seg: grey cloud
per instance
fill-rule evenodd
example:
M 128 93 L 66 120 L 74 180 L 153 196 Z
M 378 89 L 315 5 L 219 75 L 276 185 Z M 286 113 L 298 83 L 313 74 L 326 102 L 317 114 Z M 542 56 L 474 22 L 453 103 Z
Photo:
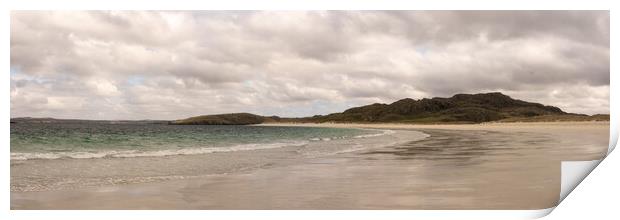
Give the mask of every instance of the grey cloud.
M 490 91 L 501 91 L 519 98 L 558 106 L 567 111 L 586 113 L 609 113 L 609 11 L 306 11 L 284 12 L 262 11 L 57 11 L 13 11 L 11 15 L 11 117 L 24 116 L 132 119 L 149 118 L 173 119 L 198 114 L 245 111 L 268 115 L 303 116 L 341 111 L 352 106 L 377 102 L 390 102 L 407 97 L 418 98 Z
M 397 13 L 385 12 L 387 14 L 398 18 L 397 26 L 393 27 L 399 31 L 404 31 L 411 39 L 443 43 L 447 41 L 458 41 L 468 38 L 476 38 L 483 33 L 491 40 L 507 40 L 528 37 L 537 37 L 547 35 L 559 35 L 574 40 L 605 46 L 609 46 L 609 11 L 603 11 L 431 11 L 411 12 L 402 11 Z

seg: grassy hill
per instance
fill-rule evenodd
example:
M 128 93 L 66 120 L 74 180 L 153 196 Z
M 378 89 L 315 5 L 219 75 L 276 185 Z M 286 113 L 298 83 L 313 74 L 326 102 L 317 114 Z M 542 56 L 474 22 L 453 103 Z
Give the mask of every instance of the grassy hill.
M 181 125 L 240 125 L 259 124 L 265 122 L 265 117 L 247 113 L 232 113 L 230 114 L 206 115 L 194 117 L 190 117 L 190 118 L 172 121 L 168 124 Z
M 314 122 L 391 122 L 416 123 L 476 123 L 501 120 L 509 118 L 526 118 L 547 115 L 571 115 L 556 107 L 514 99 L 501 93 L 494 93 L 470 94 L 458 94 L 448 98 L 437 98 L 415 100 L 410 98 L 402 99 L 390 104 L 382 104 L 378 103 L 349 109 L 341 113 L 336 113 L 323 116 L 316 116 L 305 119 Z
M 493 93 L 469 94 L 458 94 L 448 98 L 435 97 L 430 99 L 426 98 L 416 100 L 408 98 L 402 99 L 390 104 L 377 103 L 348 109 L 343 112 L 300 118 L 280 118 L 276 116 L 267 117 L 245 113 L 213 115 L 200 116 L 171 122 L 171 124 L 204 124 L 223 125 L 227 124 L 236 125 L 256 124 L 268 122 L 315 123 L 333 122 L 340 123 L 416 123 L 420 124 L 439 123 L 477 123 L 493 121 L 508 122 L 525 121 L 609 121 L 609 115 L 598 115 L 590 116 L 565 112 L 557 107 L 514 99 L 499 92 Z

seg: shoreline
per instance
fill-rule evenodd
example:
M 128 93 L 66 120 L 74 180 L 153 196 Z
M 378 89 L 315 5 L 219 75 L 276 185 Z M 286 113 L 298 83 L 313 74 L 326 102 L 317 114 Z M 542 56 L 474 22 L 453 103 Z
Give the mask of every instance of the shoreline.
M 278 148 L 303 146 L 315 141 L 329 141 L 333 139 L 345 138 L 343 137 L 314 138 L 295 140 L 285 140 L 281 142 L 255 143 L 240 143 L 227 146 L 209 146 L 190 148 L 172 150 L 168 149 L 153 150 L 149 151 L 125 150 L 116 150 L 112 149 L 103 151 L 93 152 L 63 152 L 59 153 L 55 152 L 11 152 L 11 157 L 10 161 L 43 160 L 66 159 L 92 159 L 115 158 L 155 157 L 190 155 L 197 155 L 215 153 L 223 153 L 241 151 L 264 150 Z M 340 127 L 346 129 L 353 129 L 379 132 L 371 134 L 363 134 L 347 137 L 346 138 L 365 138 L 380 136 L 390 134 L 390 130 L 374 128 L 356 128 Z
M 11 160 L 11 192 L 50 191 L 61 189 L 78 189 L 84 187 L 114 185 L 130 183 L 150 182 L 169 179 L 190 178 L 215 174 L 227 174 L 266 167 L 288 165 L 316 157 L 328 157 L 332 155 L 353 152 L 361 150 L 387 146 L 420 139 L 427 137 L 422 132 L 413 131 L 385 132 L 392 130 L 358 128 L 364 130 L 376 130 L 375 133 L 353 136 L 346 138 L 336 138 L 308 140 L 301 144 L 285 144 L 274 147 L 268 147 L 273 144 L 251 144 L 258 147 L 215 151 L 206 153 L 178 154 L 151 156 L 114 157 L 68 158 Z M 57 180 L 54 176 L 63 177 Z
M 320 154 L 322 145 L 311 148 L 281 149 L 284 161 L 274 164 L 267 163 L 257 169 L 220 173 L 192 178 L 61 190 L 26 192 L 11 192 L 11 209 L 537 209 L 553 207 L 558 203 L 560 187 L 560 160 L 589 160 L 600 159 L 606 154 L 609 137 L 609 122 L 546 122 L 541 123 L 501 123 L 466 125 L 354 124 L 263 124 L 257 126 L 306 126 L 393 129 L 397 131 L 418 131 L 431 135 L 426 138 L 396 145 L 332 155 Z M 250 156 L 270 151 L 255 151 L 231 154 L 227 158 L 220 158 L 221 163 L 236 158 Z M 317 156 L 300 160 L 289 155 L 300 151 L 309 153 L 318 152 Z M 186 164 L 191 157 L 200 164 L 210 160 L 202 156 L 184 157 L 174 163 Z M 164 157 L 150 163 L 156 164 L 169 163 L 167 159 L 176 157 Z M 226 154 L 212 154 L 210 158 L 214 159 Z M 93 166 L 89 161 L 84 167 Z

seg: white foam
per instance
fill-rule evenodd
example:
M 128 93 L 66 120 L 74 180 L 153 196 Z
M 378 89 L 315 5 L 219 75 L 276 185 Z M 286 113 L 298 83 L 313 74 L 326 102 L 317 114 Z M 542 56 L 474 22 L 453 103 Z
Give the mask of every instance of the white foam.
M 381 133 L 371 134 L 360 135 L 353 137 L 356 138 L 365 138 L 381 136 L 386 135 L 394 134 L 396 132 L 392 130 L 379 130 L 377 131 L 382 131 Z M 368 130 L 375 130 L 373 129 L 365 129 Z
M 269 149 L 286 147 L 303 146 L 309 142 L 303 142 L 281 143 L 259 144 L 245 144 L 228 147 L 213 147 L 191 148 L 177 149 L 153 151 L 137 151 L 133 150 L 119 151 L 85 152 L 73 152 L 51 153 L 11 153 L 11 160 L 47 159 L 73 158 L 74 159 L 88 159 L 109 157 L 118 158 L 145 157 L 154 157 L 180 155 L 189 155 L 204 154 L 222 152 L 246 151 L 253 150 Z
M 382 131 L 379 133 L 367 134 L 363 135 L 359 135 L 352 137 L 355 138 L 365 138 L 376 137 L 386 135 L 393 134 L 396 132 L 392 130 L 367 129 L 362 129 L 360 130 L 378 131 Z M 335 137 L 315 138 L 311 138 L 308 140 L 313 141 L 329 141 L 341 139 L 345 139 L 348 137 L 344 136 L 339 136 L 341 137 Z
M 431 136 L 427 134 L 419 131 L 414 131 L 419 136 L 412 139 L 409 137 L 405 139 L 400 140 L 391 142 L 386 142 L 381 144 L 367 145 L 361 144 L 357 144 L 350 148 L 331 153 L 334 154 L 338 154 L 347 153 L 365 150 L 380 148 L 399 145 L 412 141 L 424 139 Z M 377 134 L 373 134 L 356 136 L 356 138 L 366 138 L 377 137 L 385 135 L 395 134 L 397 132 L 393 130 L 380 130 L 384 132 Z
M 82 159 L 105 158 L 105 157 L 112 158 L 150 157 L 155 157 L 179 155 L 191 155 L 224 152 L 244 151 L 253 150 L 268 149 L 297 146 L 302 146 L 310 143 L 306 141 L 299 141 L 301 142 L 283 143 L 257 144 L 245 144 L 228 147 L 213 147 L 191 148 L 176 149 L 152 151 L 141 151 L 131 150 L 91 152 L 80 152 L 28 153 L 11 153 L 11 160 L 47 159 L 58 159 L 65 158 Z M 358 139 L 363 138 L 370 138 L 393 134 L 397 133 L 393 130 L 363 129 L 366 130 L 381 131 L 380 133 L 366 134 L 352 137 Z M 312 138 L 308 141 L 332 141 L 340 139 L 344 139 L 347 137 L 332 137 L 330 138 Z M 343 153 L 367 149 L 367 146 L 357 146 L 351 149 L 347 149 L 339 153 Z M 395 143 L 389 143 L 386 145 L 392 145 Z M 386 146 L 385 144 L 380 146 Z

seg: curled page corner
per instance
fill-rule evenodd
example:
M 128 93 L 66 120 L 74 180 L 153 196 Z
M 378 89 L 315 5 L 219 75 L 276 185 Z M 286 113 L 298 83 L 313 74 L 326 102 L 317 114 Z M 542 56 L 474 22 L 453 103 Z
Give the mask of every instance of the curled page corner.
M 561 183 L 560 198 L 558 204 L 562 202 L 567 196 L 571 192 L 582 182 L 585 178 L 602 160 L 582 161 L 565 161 L 561 162 Z
M 618 123 L 610 123 L 610 131 L 608 151 L 605 157 L 599 160 L 583 161 L 561 161 L 561 186 L 560 197 L 558 203 L 559 204 L 590 174 L 606 157 L 608 155 L 614 150 L 617 144 L 618 140 Z
M 550 214 L 557 206 L 554 206 L 554 207 L 543 209 L 537 210 L 534 212 L 529 213 L 529 215 L 527 216 L 523 216 L 529 219 L 536 219 L 544 217 Z
M 591 173 L 606 157 L 608 155 L 614 150 L 618 141 L 618 136 L 619 132 L 618 127 L 618 123 L 613 123 L 617 118 L 612 115 L 610 120 L 609 141 L 608 150 L 606 155 L 602 158 L 598 160 L 584 161 L 561 161 L 561 184 L 560 197 L 558 203 L 559 204 Z

